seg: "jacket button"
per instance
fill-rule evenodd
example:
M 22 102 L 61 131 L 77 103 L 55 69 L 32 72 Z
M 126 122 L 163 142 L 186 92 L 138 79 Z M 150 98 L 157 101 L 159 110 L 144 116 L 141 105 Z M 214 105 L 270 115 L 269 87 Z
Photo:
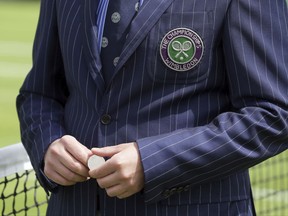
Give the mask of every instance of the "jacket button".
M 104 114 L 101 118 L 101 120 L 100 120 L 102 124 L 107 125 L 111 122 L 111 116 L 107 114 Z

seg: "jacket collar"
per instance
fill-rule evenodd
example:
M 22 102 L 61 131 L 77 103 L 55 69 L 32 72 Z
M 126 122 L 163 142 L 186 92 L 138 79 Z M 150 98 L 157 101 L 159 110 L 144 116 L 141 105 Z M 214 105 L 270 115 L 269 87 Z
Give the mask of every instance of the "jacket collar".
M 175 0 L 145 0 L 139 11 L 137 15 L 134 19 L 131 24 L 130 31 L 128 37 L 124 46 L 117 65 L 114 74 L 111 78 L 108 84 L 112 81 L 115 76 L 134 52 L 147 35 L 151 29 L 171 4 Z M 100 78 L 103 82 L 102 84 L 104 85 L 104 80 L 101 74 L 102 65 L 100 56 L 99 51 L 97 47 L 97 37 L 96 16 L 96 12 L 98 5 L 99 1 L 91 0 L 84 0 L 83 11 L 83 41 L 84 51 L 86 58 L 88 65 L 89 63 L 90 72 L 94 80 Z

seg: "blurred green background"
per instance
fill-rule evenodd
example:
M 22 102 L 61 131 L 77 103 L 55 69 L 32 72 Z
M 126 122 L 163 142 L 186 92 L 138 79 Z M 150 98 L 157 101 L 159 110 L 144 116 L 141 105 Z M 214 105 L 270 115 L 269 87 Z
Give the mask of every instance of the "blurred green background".
M 25 76 L 30 70 L 32 59 L 32 44 L 38 19 L 39 9 L 39 1 L 17 1 L 9 0 L 3 1 L 0 1 L 0 123 L 0 147 L 16 143 L 20 141 L 18 122 L 15 105 L 15 99 Z

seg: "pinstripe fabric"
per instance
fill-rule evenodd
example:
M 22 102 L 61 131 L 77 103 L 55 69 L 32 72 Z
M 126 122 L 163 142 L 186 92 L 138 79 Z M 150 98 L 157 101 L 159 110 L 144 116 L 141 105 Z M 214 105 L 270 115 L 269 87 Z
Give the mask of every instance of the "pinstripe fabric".
M 138 14 L 131 24 L 131 29 L 113 76 L 105 83 L 102 76 L 102 64 L 109 64 L 100 61 L 97 40 L 96 12 L 99 1 L 85 0 L 42 0 L 40 17 L 33 52 L 33 66 L 20 91 L 17 101 L 17 105 L 21 128 L 22 141 L 26 148 L 41 184 L 47 189 L 54 191 L 49 202 L 47 215 L 96 215 L 99 202 L 102 215 L 112 216 L 133 215 L 167 216 L 204 215 L 252 215 L 252 209 L 248 168 L 286 149 L 288 144 L 288 99 L 287 94 L 288 72 L 288 11 L 284 0 L 148 0 L 144 2 Z M 134 141 L 138 143 L 145 174 L 145 187 L 142 192 L 126 199 L 109 198 L 97 185 L 94 179 L 68 187 L 56 186 L 41 174 L 41 163 L 46 150 L 51 142 L 65 134 L 72 135 L 89 148 L 96 146 L 107 146 Z M 166 33 L 173 29 L 182 27 L 192 29 L 202 38 L 205 48 L 203 57 L 198 66 L 187 72 L 175 72 L 164 65 L 159 53 L 159 44 Z M 112 119 L 109 125 L 102 125 L 100 119 L 103 114 L 110 114 Z

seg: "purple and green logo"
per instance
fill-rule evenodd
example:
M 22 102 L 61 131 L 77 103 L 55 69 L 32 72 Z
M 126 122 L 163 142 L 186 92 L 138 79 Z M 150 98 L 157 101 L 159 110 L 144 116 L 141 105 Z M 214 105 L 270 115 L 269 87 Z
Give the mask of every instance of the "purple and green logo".
M 163 61 L 167 66 L 173 70 L 181 72 L 187 71 L 195 67 L 200 61 L 203 55 L 204 49 L 203 42 L 201 38 L 197 33 L 190 29 L 186 28 L 177 28 L 168 32 L 163 38 L 160 45 L 160 54 Z

